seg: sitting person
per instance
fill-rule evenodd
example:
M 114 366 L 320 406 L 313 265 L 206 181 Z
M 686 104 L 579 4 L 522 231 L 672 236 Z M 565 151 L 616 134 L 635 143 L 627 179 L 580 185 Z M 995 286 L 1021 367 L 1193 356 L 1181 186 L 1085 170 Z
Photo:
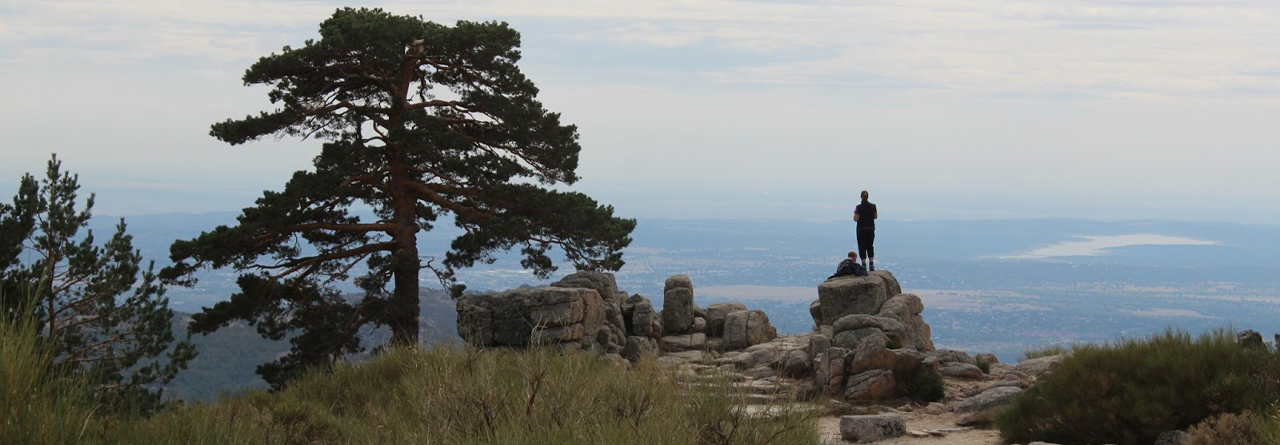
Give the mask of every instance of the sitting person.
M 868 276 L 868 272 L 859 262 L 858 251 L 850 251 L 847 258 L 839 263 L 836 273 L 828 278 L 829 279 L 837 277 L 850 275 L 862 277 Z

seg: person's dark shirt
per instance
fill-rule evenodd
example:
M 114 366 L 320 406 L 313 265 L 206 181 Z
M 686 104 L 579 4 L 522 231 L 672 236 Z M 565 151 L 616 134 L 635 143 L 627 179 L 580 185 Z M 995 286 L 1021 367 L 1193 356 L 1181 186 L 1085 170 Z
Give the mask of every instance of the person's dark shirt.
M 868 276 L 868 272 L 859 264 L 857 260 L 851 258 L 847 258 L 838 265 L 836 273 L 828 278 L 829 279 L 837 277 L 850 275 L 857 276 Z
M 875 219 L 877 211 L 875 204 L 864 201 L 856 207 L 855 214 L 860 216 L 857 222 L 857 230 L 874 230 L 875 226 Z

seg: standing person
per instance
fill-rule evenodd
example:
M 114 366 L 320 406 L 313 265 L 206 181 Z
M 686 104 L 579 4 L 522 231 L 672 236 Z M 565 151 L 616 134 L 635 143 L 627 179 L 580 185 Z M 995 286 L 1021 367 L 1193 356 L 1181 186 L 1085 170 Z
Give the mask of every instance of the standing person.
M 876 205 L 868 201 L 869 193 L 865 190 L 861 192 L 861 202 L 855 209 L 853 219 L 857 223 L 856 230 L 857 240 L 859 255 L 863 261 L 863 265 L 870 271 L 874 271 L 874 250 L 875 226 L 874 222 L 878 217 L 878 213 Z

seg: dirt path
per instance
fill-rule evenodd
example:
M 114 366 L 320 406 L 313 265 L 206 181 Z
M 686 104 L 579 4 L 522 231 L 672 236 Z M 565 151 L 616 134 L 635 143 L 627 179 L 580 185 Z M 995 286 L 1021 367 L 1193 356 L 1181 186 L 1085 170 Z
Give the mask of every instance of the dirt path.
M 1001 444 L 998 432 L 992 429 L 975 429 L 947 433 L 945 436 L 933 436 L 921 438 L 911 437 L 910 435 L 873 442 L 880 444 L 922 445 L 926 444 L 933 445 L 997 445 Z M 906 420 L 906 431 L 939 430 L 957 428 L 956 421 L 959 415 L 949 412 L 936 415 L 927 414 L 922 411 L 903 413 Z M 824 444 L 837 444 L 852 443 L 843 441 L 839 428 L 840 416 L 827 416 L 818 419 L 818 427 Z

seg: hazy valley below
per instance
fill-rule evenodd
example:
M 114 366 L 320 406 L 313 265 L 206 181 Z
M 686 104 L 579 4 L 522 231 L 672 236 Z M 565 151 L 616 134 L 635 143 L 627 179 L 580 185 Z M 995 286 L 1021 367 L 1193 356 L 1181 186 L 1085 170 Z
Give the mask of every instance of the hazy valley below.
M 1228 325 L 1261 331 L 1268 338 L 1279 329 L 1280 298 L 1280 226 L 1164 221 L 1099 221 L 1050 219 L 1028 220 L 879 222 L 877 236 L 878 268 L 892 270 L 907 291 L 920 295 L 927 309 L 923 314 L 938 346 L 975 353 L 993 352 L 1003 361 L 1016 361 L 1028 347 L 1113 340 L 1120 336 L 1140 336 L 1172 328 L 1198 332 Z M 807 332 L 814 326 L 807 307 L 817 296 L 817 288 L 854 243 L 851 222 L 816 223 L 774 220 L 753 221 L 641 219 L 625 258 L 628 264 L 616 274 L 619 289 L 648 296 L 660 305 L 663 281 L 672 274 L 688 274 L 693 280 L 698 305 L 737 300 L 752 308 L 764 309 L 781 333 Z M 287 343 L 262 341 L 249 326 L 239 326 L 199 340 L 203 355 L 174 384 L 173 396 L 209 400 L 221 392 L 264 386 L 253 374 L 253 367 L 287 350 Z M 137 246 L 163 266 L 169 242 L 233 220 L 233 213 L 193 215 L 146 215 L 127 218 Z M 546 283 L 521 270 L 516 257 L 507 255 L 490 264 L 459 272 L 459 278 L 475 293 Z M 234 274 L 224 271 L 207 271 L 195 289 L 173 288 L 168 292 L 175 309 L 190 314 L 233 293 Z M 453 304 L 441 293 L 429 293 L 423 296 L 423 328 L 428 341 L 455 340 Z M 423 256 L 440 256 L 458 230 L 443 222 L 421 239 Z M 424 287 L 437 286 L 432 277 L 424 276 Z M 114 221 L 105 217 L 94 220 L 103 226 Z M 573 270 L 562 269 L 552 280 Z

